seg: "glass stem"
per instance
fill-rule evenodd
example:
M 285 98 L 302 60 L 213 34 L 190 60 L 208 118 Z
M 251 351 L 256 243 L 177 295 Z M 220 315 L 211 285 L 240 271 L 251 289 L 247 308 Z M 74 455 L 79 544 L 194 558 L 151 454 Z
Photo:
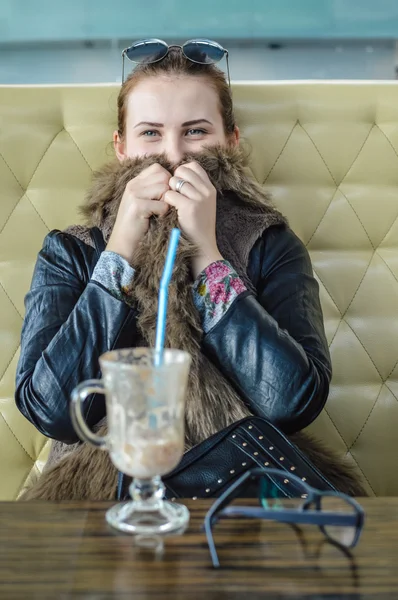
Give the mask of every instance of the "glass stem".
M 129 488 L 129 490 L 131 497 L 136 504 L 136 508 L 139 510 L 147 510 L 145 511 L 158 510 L 163 504 L 165 488 L 160 476 L 156 476 L 149 479 L 142 479 L 134 478 Z

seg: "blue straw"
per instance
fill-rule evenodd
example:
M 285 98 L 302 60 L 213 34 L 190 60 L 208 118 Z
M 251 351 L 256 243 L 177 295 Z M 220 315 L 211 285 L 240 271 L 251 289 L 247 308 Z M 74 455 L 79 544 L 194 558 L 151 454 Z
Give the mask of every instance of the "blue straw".
M 162 361 L 163 350 L 164 346 L 166 326 L 168 297 L 168 291 L 176 256 L 180 235 L 180 229 L 174 228 L 171 233 L 165 264 L 160 284 L 158 303 L 157 323 L 155 347 L 155 362 L 156 366 L 160 365 Z

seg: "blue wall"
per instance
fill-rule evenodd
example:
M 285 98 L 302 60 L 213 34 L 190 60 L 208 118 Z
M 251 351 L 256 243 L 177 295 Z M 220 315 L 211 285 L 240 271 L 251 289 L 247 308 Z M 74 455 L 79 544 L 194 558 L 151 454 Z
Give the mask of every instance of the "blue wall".
M 398 39 L 398 0 L 169 0 L 54 0 L 0 0 L 0 42 L 108 39 L 136 39 L 144 37 L 160 37 L 171 40 L 202 36 L 218 39 L 232 38 L 273 39 L 293 38 L 298 39 L 390 38 Z

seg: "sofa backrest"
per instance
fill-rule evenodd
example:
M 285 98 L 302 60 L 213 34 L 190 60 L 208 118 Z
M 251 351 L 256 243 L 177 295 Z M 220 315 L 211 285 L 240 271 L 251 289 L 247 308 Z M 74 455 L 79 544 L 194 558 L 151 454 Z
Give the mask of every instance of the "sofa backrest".
M 319 284 L 328 341 L 330 345 L 334 371 L 330 395 L 325 410 L 309 429 L 361 469 L 371 495 L 398 495 L 398 479 L 395 466 L 398 442 L 398 85 L 384 82 L 351 83 L 313 82 L 235 83 L 233 88 L 237 117 L 244 143 L 252 148 L 251 172 L 273 195 L 275 204 L 288 218 L 292 227 L 308 247 Z M 117 86 L 92 86 L 16 87 L 0 86 L 0 329 L 2 342 L 0 353 L 0 499 L 12 499 L 41 472 L 49 448 L 46 440 L 20 415 L 13 402 L 14 382 L 25 299 L 37 254 L 48 231 L 79 222 L 78 206 L 82 204 L 93 170 L 113 157 L 112 134 L 116 121 Z

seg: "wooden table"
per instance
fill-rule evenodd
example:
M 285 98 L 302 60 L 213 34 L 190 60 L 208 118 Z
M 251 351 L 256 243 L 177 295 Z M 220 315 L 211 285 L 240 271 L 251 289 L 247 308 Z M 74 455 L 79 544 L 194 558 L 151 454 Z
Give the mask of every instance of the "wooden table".
M 157 598 L 223 600 L 270 598 L 365 599 L 398 598 L 398 498 L 370 499 L 361 500 L 367 515 L 364 532 L 359 544 L 350 557 L 324 541 L 322 534 L 314 527 L 304 526 L 299 536 L 290 526 L 274 523 L 242 520 L 237 521 L 225 520 L 217 526 L 215 537 L 222 567 L 217 570 L 212 567 L 205 538 L 200 529 L 209 500 L 186 501 L 191 513 L 190 527 L 184 535 L 165 538 L 163 549 L 146 550 L 136 546 L 133 537 L 115 532 L 105 523 L 104 514 L 110 503 L 0 503 L 0 600 L 47 598 L 55 599 L 86 598 L 98 600 L 114 598 Z

